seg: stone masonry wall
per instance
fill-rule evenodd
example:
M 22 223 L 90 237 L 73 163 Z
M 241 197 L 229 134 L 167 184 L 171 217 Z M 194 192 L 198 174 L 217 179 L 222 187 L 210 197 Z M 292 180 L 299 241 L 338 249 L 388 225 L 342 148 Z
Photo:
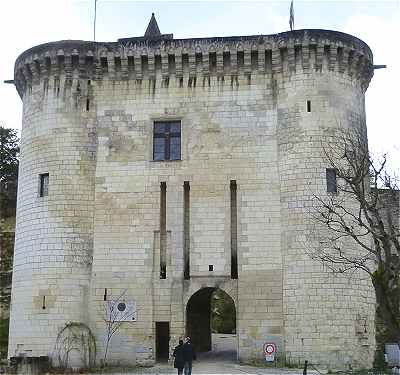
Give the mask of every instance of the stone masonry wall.
M 282 334 L 282 274 L 277 272 L 276 291 L 269 293 L 271 280 L 265 280 L 267 273 L 281 268 L 279 238 L 279 186 L 264 181 L 277 181 L 276 150 L 273 140 L 275 116 L 265 114 L 270 104 L 258 79 L 251 85 L 239 80 L 239 88 L 232 90 L 229 84 L 213 79 L 209 87 L 195 89 L 175 87 L 172 79 L 168 88 L 156 90 L 151 96 L 144 85 L 141 96 L 137 88 L 105 82 L 96 94 L 96 112 L 104 115 L 98 117 L 99 146 L 96 174 L 96 198 L 94 255 L 92 287 L 95 305 L 101 303 L 105 288 L 118 295 L 126 284 L 130 295 L 135 296 L 139 310 L 139 322 L 127 324 L 124 345 L 116 345 L 121 352 L 114 354 L 120 360 L 133 352 L 143 351 L 143 344 L 138 345 L 139 337 L 152 348 L 152 321 L 182 321 L 173 333 L 176 338 L 184 334 L 182 299 L 178 311 L 171 311 L 172 285 L 176 285 L 176 293 L 183 296 L 183 252 L 182 248 L 183 208 L 183 183 L 190 180 L 191 219 L 191 242 L 190 267 L 192 279 L 215 276 L 230 281 L 230 195 L 229 186 L 230 180 L 237 180 L 239 195 L 238 213 L 240 233 L 239 244 L 240 254 L 238 324 L 243 335 L 243 355 L 265 337 L 269 326 L 273 326 L 275 333 Z M 182 122 L 182 161 L 164 162 L 152 162 L 151 145 L 153 120 L 178 117 Z M 167 181 L 167 280 L 159 280 L 159 249 L 160 181 Z M 278 313 L 280 322 L 262 317 L 270 301 L 279 308 L 269 306 L 272 317 Z M 269 265 L 259 261 L 265 250 L 268 243 L 268 257 L 272 260 Z M 239 110 L 237 102 L 253 107 L 252 111 Z M 96 332 L 101 336 L 101 318 L 97 317 Z M 135 99 L 121 101 L 120 91 Z M 254 127 L 250 134 L 248 127 L 249 119 Z M 214 265 L 214 272 L 207 271 L 210 264 Z M 251 335 L 246 332 L 253 326 Z
M 345 34 L 320 30 L 302 30 L 270 36 L 131 42 L 125 44 L 67 41 L 39 46 L 22 54 L 16 63 L 15 81 L 24 103 L 24 118 L 13 286 L 10 355 L 51 355 L 58 330 L 69 321 L 80 321 L 88 324 L 96 336 L 101 355 L 105 345 L 104 300 L 122 295 L 137 302 L 137 321 L 122 323 L 110 346 L 109 361 L 117 363 L 152 363 L 155 358 L 155 322 L 170 322 L 171 348 L 186 331 L 186 306 L 191 296 L 202 288 L 222 288 L 236 302 L 238 357 L 242 361 L 263 360 L 262 347 L 265 342 L 277 342 L 279 355 L 294 362 L 306 359 L 333 367 L 343 366 L 343 362 L 356 364 L 373 350 L 373 301 L 369 285 L 363 280 L 349 282 L 343 278 L 335 278 L 306 256 L 305 247 L 310 202 L 313 192 L 324 192 L 325 168 L 322 145 L 330 136 L 329 130 L 349 126 L 355 118 L 365 127 L 364 93 L 372 75 L 372 54 L 364 42 Z M 153 123 L 158 120 L 180 120 L 182 153 L 179 161 L 157 162 L 152 160 Z M 238 259 L 238 280 L 230 278 L 230 180 L 237 183 Z M 190 280 L 183 280 L 184 181 L 190 181 Z M 160 279 L 160 182 L 166 183 L 166 279 Z M 49 197 L 38 197 L 38 175 L 49 172 L 50 178 Z M 360 315 L 365 318 L 367 330 L 360 338 L 354 328 Z M 311 100 L 311 113 L 305 113 L 306 100 Z

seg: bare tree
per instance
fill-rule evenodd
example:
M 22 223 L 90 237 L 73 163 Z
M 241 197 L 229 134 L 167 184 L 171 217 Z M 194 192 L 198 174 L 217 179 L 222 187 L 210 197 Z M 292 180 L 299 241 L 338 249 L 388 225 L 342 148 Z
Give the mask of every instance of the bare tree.
M 335 187 L 331 193 L 315 195 L 312 215 L 314 226 L 312 235 L 315 241 L 310 255 L 335 272 L 343 273 L 359 270 L 364 271 L 370 278 L 374 288 L 377 304 L 377 318 L 385 325 L 385 340 L 400 342 L 400 247 L 398 179 L 393 174 L 388 172 L 386 155 L 374 161 L 369 152 L 365 135 L 358 132 L 343 132 L 344 135 L 332 139 L 328 148 L 325 148 L 325 155 L 333 173 Z
M 103 320 L 105 324 L 105 344 L 103 360 L 102 366 L 107 366 L 107 359 L 108 353 L 113 336 L 119 331 L 121 327 L 124 322 L 132 321 L 136 321 L 136 310 L 134 306 L 127 306 L 133 303 L 131 300 L 130 303 L 126 297 L 126 289 L 120 294 L 114 298 L 105 296 L 103 316 Z

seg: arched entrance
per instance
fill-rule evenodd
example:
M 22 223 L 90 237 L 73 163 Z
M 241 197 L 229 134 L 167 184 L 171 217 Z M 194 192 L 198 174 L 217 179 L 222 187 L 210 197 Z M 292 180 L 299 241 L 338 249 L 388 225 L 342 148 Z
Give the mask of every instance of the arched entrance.
M 234 301 L 229 295 L 219 288 L 207 287 L 198 291 L 192 295 L 187 304 L 186 311 L 186 329 L 187 335 L 191 337 L 193 344 L 198 352 L 207 352 L 216 349 L 217 342 L 213 343 L 213 337 L 218 343 L 219 351 L 232 351 L 236 352 L 237 348 L 236 339 L 236 310 Z

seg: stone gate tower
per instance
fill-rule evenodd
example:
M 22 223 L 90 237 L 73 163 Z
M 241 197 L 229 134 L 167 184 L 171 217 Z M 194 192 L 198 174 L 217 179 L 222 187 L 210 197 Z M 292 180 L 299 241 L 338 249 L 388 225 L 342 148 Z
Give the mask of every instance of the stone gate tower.
M 165 353 L 183 335 L 196 329 L 199 346 L 209 346 L 209 315 L 198 313 L 208 303 L 213 290 L 222 289 L 234 300 L 236 311 L 236 347 L 239 360 L 263 359 L 263 343 L 272 341 L 278 345 L 278 355 L 291 362 L 306 360 L 330 366 L 365 363 L 374 351 L 374 297 L 368 282 L 360 278 L 350 283 L 345 278 L 335 277 L 305 255 L 302 237 L 307 230 L 308 209 L 313 193 L 326 194 L 326 174 L 328 166 L 323 157 L 323 146 L 338 128 L 365 127 L 364 95 L 373 73 L 372 54 L 368 46 L 353 36 L 328 30 L 299 30 L 272 35 L 183 39 L 175 39 L 169 34 L 160 34 L 154 15 L 144 36 L 111 42 L 59 41 L 33 47 L 18 57 L 15 67 L 15 83 L 24 105 L 10 332 L 9 356 L 55 356 L 56 335 L 69 322 L 82 322 L 92 330 L 101 351 L 104 347 L 104 306 L 120 297 L 135 317 L 123 323 L 110 348 L 109 361 L 149 363 Z M 187 310 L 188 303 L 199 308 L 195 322 Z

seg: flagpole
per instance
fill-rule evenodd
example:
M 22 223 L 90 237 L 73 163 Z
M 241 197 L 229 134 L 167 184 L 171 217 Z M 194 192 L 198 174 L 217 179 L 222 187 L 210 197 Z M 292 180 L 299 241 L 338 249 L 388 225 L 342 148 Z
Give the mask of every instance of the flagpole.
M 291 0 L 290 11 L 290 16 L 289 20 L 290 30 L 293 31 L 294 27 L 294 11 L 293 0 Z
M 96 41 L 96 23 L 97 7 L 97 0 L 95 0 L 94 16 L 93 33 L 94 37 L 93 35 L 93 40 Z

